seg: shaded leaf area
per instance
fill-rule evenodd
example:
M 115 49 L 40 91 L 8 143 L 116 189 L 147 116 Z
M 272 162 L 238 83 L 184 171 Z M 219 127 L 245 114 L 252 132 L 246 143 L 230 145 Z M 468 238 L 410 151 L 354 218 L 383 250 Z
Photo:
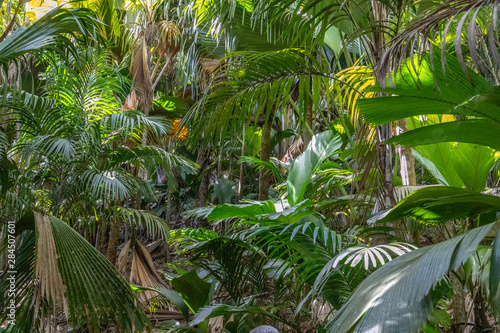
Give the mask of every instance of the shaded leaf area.
M 479 193 L 467 189 L 452 187 L 437 186 L 419 189 L 408 196 L 391 210 L 377 217 L 380 222 L 396 220 L 405 216 L 411 217 L 421 221 L 430 222 L 444 222 L 450 220 L 477 215 L 477 214 L 500 210 L 500 198 L 498 197 Z
M 200 209 L 197 213 L 205 215 L 211 221 L 230 219 L 235 221 L 233 225 L 234 230 L 228 235 L 220 238 L 208 231 L 192 230 L 184 234 L 175 233 L 172 240 L 186 249 L 192 251 L 194 263 L 208 269 L 225 287 L 223 280 L 232 281 L 221 274 L 237 267 L 226 267 L 220 263 L 220 259 L 227 265 L 236 266 L 239 261 L 242 267 L 235 279 L 244 275 L 245 266 L 250 271 L 257 270 L 252 276 L 262 276 L 262 270 L 276 282 L 281 281 L 288 283 L 298 282 L 314 286 L 314 290 L 295 308 L 297 313 L 306 308 L 308 301 L 321 296 L 335 308 L 339 308 L 350 296 L 355 288 L 370 271 L 391 260 L 395 256 L 411 251 L 412 247 L 404 244 L 394 244 L 369 247 L 358 244 L 347 236 L 337 233 L 329 228 L 310 210 L 311 202 L 306 201 L 284 209 L 280 212 L 276 212 L 276 206 L 269 201 L 244 205 L 219 205 L 212 209 Z M 241 299 L 244 292 L 229 283 L 228 288 L 235 289 L 229 293 L 239 296 L 235 299 Z M 256 288 L 262 288 L 261 280 L 253 280 L 247 276 Z M 216 262 L 208 260 L 211 256 Z M 235 272 L 228 275 L 234 276 Z
M 237 66 L 224 66 L 215 72 L 211 85 L 210 93 L 205 95 L 190 111 L 183 121 L 187 124 L 191 124 L 191 133 L 188 144 L 192 147 L 199 147 L 199 143 L 204 144 L 200 147 L 205 149 L 216 144 L 220 139 L 220 132 L 228 131 L 234 133 L 242 130 L 244 124 L 256 127 L 261 116 L 264 122 L 273 121 L 271 115 L 279 108 L 290 102 L 291 91 L 299 95 L 298 100 L 292 102 L 301 118 L 307 107 L 307 89 L 313 88 L 313 103 L 318 104 L 321 98 L 321 87 L 329 86 L 327 78 L 334 78 L 325 69 L 327 65 L 324 58 L 317 59 L 309 51 L 302 49 L 288 49 L 281 51 L 253 52 L 236 52 L 230 55 L 239 61 Z
M 476 250 L 479 244 L 493 228 L 494 223 L 475 229 L 467 233 L 441 243 L 416 250 L 395 259 L 383 266 L 368 277 L 361 283 L 347 303 L 342 307 L 333 320 L 328 323 L 326 327 L 328 332 L 394 332 L 418 332 L 428 319 L 434 307 L 432 300 L 432 289 L 449 273 L 463 265 Z

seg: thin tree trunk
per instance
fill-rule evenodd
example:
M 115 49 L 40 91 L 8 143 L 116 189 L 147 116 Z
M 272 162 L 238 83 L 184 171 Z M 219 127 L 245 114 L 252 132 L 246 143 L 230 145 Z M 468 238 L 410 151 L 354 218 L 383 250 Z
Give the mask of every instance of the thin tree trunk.
M 202 207 L 206 205 L 207 197 L 208 199 L 209 185 L 209 175 L 207 172 L 202 178 L 200 184 L 198 202 L 197 200 L 197 205 L 198 207 Z M 199 174 L 204 173 L 205 169 L 210 165 L 210 162 L 207 155 L 205 155 L 201 158 L 203 158 L 203 162 L 198 164 L 201 166 L 200 169 Z
M 108 260 L 114 265 L 116 264 L 117 254 L 117 250 L 119 241 L 120 233 L 120 224 L 118 219 L 116 218 L 112 218 L 110 232 L 109 240 L 108 244 L 107 255 Z
M 223 141 L 224 137 L 222 131 L 220 137 L 218 160 L 217 171 L 217 178 L 223 177 L 222 176 L 222 172 L 223 154 Z
M 377 151 L 379 166 L 382 174 L 383 182 L 381 190 L 382 192 L 380 198 L 380 209 L 386 209 L 395 206 L 393 177 L 392 146 L 383 143 L 392 136 L 392 124 L 386 124 L 376 128 L 378 142 Z M 373 33 L 372 50 L 372 61 L 374 65 L 379 62 L 385 51 L 385 30 L 380 28 Z M 381 1 L 372 0 L 373 17 L 375 22 L 379 23 L 381 27 L 387 25 L 387 17 L 384 5 Z M 375 70 L 375 75 L 378 82 L 385 82 L 385 73 L 381 73 Z
M 179 47 L 174 47 L 174 49 L 168 54 L 165 65 L 163 67 L 160 72 L 158 76 L 152 85 L 152 89 L 154 90 L 156 86 L 159 82 L 164 73 L 171 61 L 173 57 L 177 54 L 180 49 Z M 151 79 L 152 81 L 154 76 L 152 76 Z
M 290 127 L 290 116 L 291 108 L 287 103 L 286 109 L 286 113 L 284 125 L 284 130 L 289 129 Z M 290 142 L 290 138 L 286 138 L 284 141 L 284 145 L 283 150 L 284 155 L 287 154 L 289 148 Z
M 304 130 L 303 135 L 303 139 L 304 149 L 306 149 L 313 136 L 313 106 L 312 99 L 308 96 L 306 105 L 305 122 Z
M 244 182 L 245 172 L 245 163 L 243 162 L 241 163 L 240 164 L 240 170 L 238 186 L 238 199 L 242 201 L 243 195 Z M 242 146 L 241 155 L 241 156 L 245 156 L 246 152 L 246 122 L 243 126 Z
M 103 254 L 105 254 L 107 249 L 106 248 L 106 237 L 108 228 L 108 224 L 107 221 L 103 220 L 99 223 L 99 229 L 98 240 L 96 246 L 99 251 Z
M 378 142 L 377 151 L 379 166 L 382 172 L 383 181 L 382 188 L 382 195 L 381 197 L 382 201 L 380 207 L 382 209 L 392 208 L 395 204 L 394 191 L 393 175 L 392 152 L 392 148 L 389 144 L 382 143 L 391 137 L 391 124 L 387 124 L 377 127 L 377 136 Z
M 450 279 L 455 293 L 452 293 L 452 304 L 453 312 L 452 321 L 453 333 L 463 333 L 465 330 L 467 322 L 467 315 L 465 303 L 465 292 L 461 282 L 454 274 L 450 274 Z
M 17 17 L 20 7 L 26 3 L 26 1 L 22 1 L 20 0 L 17 5 L 15 10 L 14 15 L 8 26 L 6 28 L 4 32 L 0 37 L 0 42 L 2 42 L 7 36 L 10 33 L 14 26 L 15 21 Z
M 416 186 L 417 184 L 416 180 L 415 165 L 415 160 L 411 148 L 406 147 L 402 146 L 397 146 L 396 151 L 399 157 L 400 173 L 403 186 Z M 408 128 L 406 119 L 402 119 L 395 122 L 396 128 L 396 135 L 399 135 L 403 133 L 408 131 Z M 420 230 L 417 229 L 412 232 L 412 239 L 416 246 L 421 247 L 420 236 Z
M 160 52 L 158 56 L 157 61 L 154 68 L 152 73 L 151 74 L 151 82 L 155 78 L 157 70 L 158 70 L 160 63 L 161 65 L 161 60 L 163 57 L 165 53 L 166 52 Z
M 416 186 L 415 160 L 411 148 L 400 146 L 396 147 L 399 156 L 400 166 L 400 172 L 403 186 Z M 396 121 L 396 131 L 397 135 L 401 134 L 408 131 L 408 128 L 406 119 L 403 119 Z
M 269 161 L 271 153 L 271 134 L 273 115 L 271 114 L 268 119 L 264 125 L 261 143 L 261 147 L 260 158 L 263 161 Z M 258 200 L 263 201 L 269 199 L 270 174 L 264 169 L 259 169 L 259 189 Z
M 490 330 L 491 326 L 488 320 L 487 315 L 488 308 L 482 294 L 481 288 L 477 288 L 477 293 L 474 299 L 474 317 L 476 328 L 479 327 L 478 332 L 486 332 Z

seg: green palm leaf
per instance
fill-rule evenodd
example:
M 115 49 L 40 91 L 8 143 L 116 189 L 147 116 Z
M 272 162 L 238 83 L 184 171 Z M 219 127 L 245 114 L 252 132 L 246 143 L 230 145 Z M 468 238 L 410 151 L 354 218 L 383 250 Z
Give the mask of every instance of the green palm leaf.
M 378 218 L 380 222 L 397 220 L 405 216 L 411 217 L 421 221 L 432 222 L 443 222 L 455 219 L 464 218 L 491 211 L 500 210 L 500 197 L 482 194 L 467 189 L 451 187 L 437 186 L 432 186 L 417 190 L 406 197 L 391 210 L 388 212 L 371 220 L 372 222 Z
M 381 89 L 379 85 L 371 90 L 396 95 L 396 96 L 381 97 L 359 100 L 360 113 L 372 124 L 379 125 L 403 118 L 424 115 L 459 115 L 466 118 L 459 121 L 453 121 L 436 124 L 415 129 L 393 138 L 389 142 L 410 146 L 425 145 L 446 142 L 461 142 L 488 146 L 494 149 L 500 149 L 500 141 L 497 134 L 500 129 L 500 109 L 496 103 L 497 87 L 493 87 L 483 78 L 469 69 L 469 79 L 465 76 L 457 59 L 451 56 L 446 56 L 446 75 L 439 71 L 433 71 L 432 68 L 441 66 L 442 62 L 439 55 L 434 55 L 432 59 L 427 54 L 418 67 L 409 59 L 396 74 L 396 88 Z
M 489 233 L 496 224 L 489 224 L 444 242 L 416 250 L 401 256 L 386 264 L 373 273 L 361 283 L 349 300 L 326 326 L 327 332 L 337 333 L 352 332 L 360 333 L 365 332 L 383 333 L 418 332 L 429 317 L 433 309 L 431 294 L 433 288 L 450 272 L 459 268 L 476 250 L 478 245 Z
M 108 260 L 72 228 L 57 218 L 35 213 L 37 240 L 31 239 L 28 234 L 25 240 L 27 245 L 19 248 L 16 270 L 20 273 L 19 290 L 16 300 L 20 303 L 17 314 L 19 319 L 11 332 L 37 332 L 44 322 L 36 319 L 45 318 L 50 319 L 59 314 L 65 315 L 70 322 L 91 329 L 99 330 L 102 324 L 120 324 L 126 331 L 141 330 L 148 325 L 148 321 L 141 309 L 137 307 L 134 293 L 117 270 L 110 264 Z
M 76 32 L 88 37 L 94 35 L 94 31 L 96 22 L 91 11 L 82 9 L 72 10 L 68 10 L 57 7 L 27 28 L 22 27 L 16 30 L 7 37 L 4 41 L 0 43 L 0 64 L 3 64 L 20 56 L 28 52 L 35 51 L 48 46 L 56 46 L 57 42 L 62 42 L 71 50 L 75 53 L 74 43 L 62 34 L 70 34 L 77 38 Z
M 342 145 L 342 141 L 340 136 L 333 136 L 333 131 L 326 131 L 314 136 L 313 137 L 306 150 L 295 160 L 291 166 L 289 175 L 287 180 L 288 200 L 291 206 L 303 200 L 307 186 L 311 178 L 325 160 L 333 155 Z

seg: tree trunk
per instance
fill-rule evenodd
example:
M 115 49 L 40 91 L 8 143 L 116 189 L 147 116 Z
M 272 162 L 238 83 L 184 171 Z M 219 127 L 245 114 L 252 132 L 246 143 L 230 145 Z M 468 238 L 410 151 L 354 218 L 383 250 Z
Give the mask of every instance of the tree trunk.
M 450 279 L 452 284 L 453 290 L 456 292 L 452 294 L 452 304 L 453 312 L 452 321 L 453 333 L 463 333 L 465 330 L 467 322 L 467 316 L 465 302 L 465 292 L 461 282 L 454 274 L 450 274 Z
M 411 148 L 401 146 L 397 146 L 396 151 L 399 157 L 400 173 L 402 181 L 402 185 L 407 186 L 416 186 L 417 184 L 416 180 L 415 165 L 415 160 Z M 408 131 L 407 120 L 405 119 L 400 119 L 395 122 L 396 128 L 396 135 L 399 135 L 403 133 Z M 412 232 L 412 238 L 414 243 L 419 247 L 421 246 L 420 237 L 420 231 L 417 229 Z
M 197 202 L 197 206 L 200 207 L 205 207 L 208 196 L 209 190 L 209 175 L 208 173 L 203 176 L 202 177 L 200 184 L 198 201 Z M 205 169 L 210 165 L 210 160 L 209 162 L 208 156 L 204 155 L 202 163 L 198 163 L 201 167 L 200 168 L 199 174 L 204 173 Z
M 389 144 L 382 143 L 391 137 L 391 124 L 388 124 L 377 127 L 377 140 L 378 138 L 377 154 L 379 163 L 379 167 L 382 173 L 383 183 L 381 187 L 380 208 L 381 210 L 390 208 L 395 205 L 394 190 L 392 163 L 392 148 Z
M 261 147 L 260 158 L 263 161 L 269 161 L 271 153 L 271 134 L 273 115 L 271 114 L 264 125 L 261 143 Z M 259 187 L 258 200 L 263 201 L 268 200 L 269 196 L 270 174 L 264 169 L 259 169 Z
M 305 119 L 305 123 L 303 135 L 303 139 L 304 149 L 306 149 L 313 136 L 313 107 L 312 100 L 309 95 L 307 98 L 306 108 Z
M 217 169 L 217 178 L 223 177 L 222 176 L 222 171 L 223 155 L 224 137 L 222 132 L 221 132 L 219 144 L 218 160 Z
M 395 206 L 393 176 L 392 147 L 383 142 L 391 137 L 392 133 L 392 128 L 391 124 L 386 124 L 376 128 L 378 145 L 377 150 L 379 168 L 382 174 L 383 182 L 381 189 L 381 194 L 379 197 L 379 210 L 390 208 Z M 372 62 L 374 66 L 379 62 L 385 52 L 385 30 L 380 28 L 373 33 L 372 44 Z M 385 7 L 382 1 L 372 0 L 373 17 L 374 21 L 383 26 L 387 25 L 387 16 Z M 378 82 L 385 83 L 385 73 L 381 73 L 376 70 L 374 73 Z
M 476 332 L 488 332 L 492 328 L 488 320 L 487 314 L 488 308 L 482 294 L 481 288 L 477 287 L 476 291 L 477 293 L 474 299 L 474 319 L 476 327 Z
M 245 172 L 245 163 L 243 162 L 241 163 L 240 164 L 240 170 L 238 186 L 238 199 L 242 201 L 243 195 L 244 182 Z M 246 122 L 243 126 L 242 146 L 241 155 L 241 156 L 245 156 L 246 152 Z
M 396 148 L 399 156 L 400 166 L 400 172 L 403 185 L 408 186 L 416 186 L 415 160 L 411 148 L 399 146 Z M 396 121 L 396 134 L 399 135 L 403 133 L 408 131 L 408 128 L 406 119 L 403 119 Z
M 113 218 L 111 222 L 110 234 L 109 239 L 107 253 L 107 257 L 110 262 L 114 265 L 116 264 L 117 255 L 117 251 L 120 235 L 120 223 L 118 219 L 117 218 Z
M 96 243 L 96 248 L 103 254 L 105 254 L 107 250 L 106 247 L 106 237 L 108 228 L 108 224 L 107 221 L 103 220 L 99 223 L 99 228 L 98 240 Z

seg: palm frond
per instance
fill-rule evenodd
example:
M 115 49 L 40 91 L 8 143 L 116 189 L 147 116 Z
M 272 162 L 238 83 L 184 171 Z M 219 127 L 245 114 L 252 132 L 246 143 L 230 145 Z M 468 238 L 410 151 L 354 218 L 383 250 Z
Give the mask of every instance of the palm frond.
M 86 37 L 96 36 L 95 31 L 96 21 L 91 11 L 83 9 L 68 10 L 57 7 L 27 28 L 22 27 L 16 30 L 0 43 L 0 63 L 3 64 L 20 56 L 28 52 L 37 51 L 45 47 L 55 47 L 57 43 L 63 42 L 69 49 L 76 53 L 74 43 L 63 34 L 69 34 L 78 39 L 78 33 Z
M 492 211 L 496 211 L 500 209 L 500 198 L 495 196 L 487 195 L 461 188 L 440 186 L 430 186 L 417 190 L 405 198 L 391 210 L 375 217 L 372 221 L 376 220 L 383 221 L 393 221 L 404 216 L 408 216 L 427 223 L 444 222 L 450 220 L 464 218 Z
M 284 183 L 285 179 L 282 173 L 279 168 L 282 162 L 275 158 L 270 158 L 270 161 L 263 161 L 257 157 L 245 156 L 241 156 L 239 159 L 239 163 L 246 163 L 250 166 L 254 167 L 258 170 L 264 169 L 266 172 L 270 172 L 275 178 L 279 184 Z
M 461 0 L 459 1 L 447 1 L 443 3 L 437 3 L 423 11 L 410 22 L 403 32 L 393 38 L 389 47 L 378 65 L 384 76 L 392 70 L 399 68 L 408 56 L 413 57 L 414 54 L 424 53 L 426 49 L 434 47 L 433 42 L 438 35 L 442 41 L 440 47 L 443 55 L 447 47 L 448 34 L 455 33 L 453 41 L 456 53 L 462 69 L 467 75 L 468 71 L 462 46 L 467 45 L 473 64 L 484 74 L 488 75 L 488 71 L 494 72 L 495 68 L 485 69 L 484 60 L 478 51 L 483 46 L 495 64 L 500 68 L 500 58 L 496 42 L 498 35 L 498 2 L 491 0 Z M 442 67 L 436 66 L 436 68 L 446 71 L 444 55 Z M 488 30 L 487 34 L 482 32 Z
M 16 264 L 20 274 L 19 286 L 23 286 L 16 297 L 19 303 L 18 314 L 19 321 L 11 328 L 13 332 L 35 331 L 53 324 L 52 320 L 60 313 L 61 306 L 71 322 L 82 326 L 98 330 L 101 324 L 119 323 L 130 332 L 133 327 L 140 329 L 144 328 L 149 324 L 143 312 L 135 306 L 136 298 L 129 286 L 106 258 L 73 229 L 57 218 L 36 213 L 37 229 L 37 241 L 31 244 L 29 236 L 24 240 L 19 255 L 20 260 Z M 45 319 L 35 321 L 36 317 Z M 27 266 L 28 262 L 35 263 Z M 42 305 L 33 307 L 32 304 Z
M 476 250 L 478 245 L 494 228 L 494 224 L 489 224 L 439 244 L 425 247 L 400 256 L 380 268 L 373 273 L 360 284 L 349 300 L 326 326 L 326 332 L 363 332 L 368 331 L 384 333 L 409 332 L 418 332 L 425 323 L 434 307 L 431 296 L 432 289 L 445 278 L 446 274 L 459 268 Z
M 112 218 L 117 217 L 124 222 L 133 228 L 144 228 L 149 238 L 155 239 L 158 238 L 163 238 L 164 240 L 168 240 L 170 236 L 171 228 L 169 224 L 163 219 L 157 216 L 154 212 L 147 210 L 139 210 L 127 207 L 116 207 L 109 210 L 104 216 L 108 218 Z

